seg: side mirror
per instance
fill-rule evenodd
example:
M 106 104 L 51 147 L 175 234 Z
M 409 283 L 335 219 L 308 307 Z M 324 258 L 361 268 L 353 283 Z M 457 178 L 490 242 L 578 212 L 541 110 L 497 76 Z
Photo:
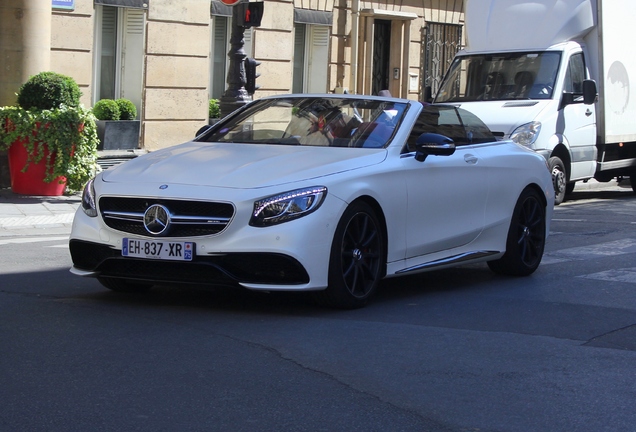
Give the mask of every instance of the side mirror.
M 416 151 L 415 160 L 422 162 L 430 155 L 439 156 L 451 156 L 455 151 L 456 147 L 452 139 L 443 135 L 432 133 L 424 133 L 418 137 L 415 145 Z
M 594 80 L 584 80 L 582 84 L 583 84 L 583 97 L 585 105 L 589 105 L 593 104 L 596 100 L 598 95 L 597 88 L 596 84 Z
M 562 95 L 559 110 L 562 109 L 568 105 L 573 104 L 584 103 L 582 104 L 590 105 L 596 102 L 597 96 L 598 96 L 596 84 L 594 80 L 584 80 L 582 83 L 582 93 L 563 92 Z
M 202 127 L 196 132 L 195 137 L 195 138 L 209 130 L 212 126 L 213 125 L 205 125 Z

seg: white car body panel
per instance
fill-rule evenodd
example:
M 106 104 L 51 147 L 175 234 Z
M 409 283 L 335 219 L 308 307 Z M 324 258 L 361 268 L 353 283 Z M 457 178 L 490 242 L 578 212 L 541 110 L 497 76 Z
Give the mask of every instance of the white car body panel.
M 396 276 L 407 269 L 427 270 L 426 264 L 443 260 L 477 251 L 488 252 L 483 258 L 474 257 L 474 261 L 498 258 L 505 252 L 507 234 L 515 202 L 528 185 L 539 188 L 546 197 L 546 236 L 549 231 L 553 198 L 551 179 L 544 158 L 509 141 L 459 146 L 452 156 L 429 156 L 422 162 L 415 160 L 415 153 L 404 153 L 403 147 L 412 127 L 402 127 L 394 136 L 387 148 L 373 149 L 191 142 L 134 159 L 97 176 L 93 186 L 98 204 L 101 197 L 144 197 L 150 200 L 165 199 L 224 202 L 231 203 L 235 210 L 233 218 L 224 230 L 214 235 L 178 238 L 172 240 L 196 242 L 196 257 L 250 252 L 282 254 L 296 259 L 306 270 L 310 281 L 300 284 L 240 282 L 246 288 L 268 290 L 318 290 L 327 288 L 331 247 L 337 224 L 350 203 L 362 198 L 374 203 L 386 226 L 387 242 L 386 277 Z M 300 218 L 271 226 L 257 227 L 249 225 L 255 201 L 292 190 L 321 186 L 328 188 L 326 197 L 318 210 Z M 126 233 L 108 227 L 100 217 L 89 217 L 80 206 L 73 223 L 71 241 L 104 245 L 120 254 L 123 238 L 155 238 Z M 422 108 L 421 104 L 412 101 L 403 121 L 408 126 L 414 122 Z M 100 274 L 76 267 L 72 271 L 77 274 L 95 276 Z

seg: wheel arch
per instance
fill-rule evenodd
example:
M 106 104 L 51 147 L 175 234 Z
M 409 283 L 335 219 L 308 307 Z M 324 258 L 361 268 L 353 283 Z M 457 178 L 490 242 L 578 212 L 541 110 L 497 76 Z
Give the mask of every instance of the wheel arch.
M 535 190 L 538 194 L 544 207 L 547 207 L 547 200 L 545 196 L 545 194 L 540 186 L 536 183 L 532 183 L 528 185 L 522 190 L 522 191 L 519 196 L 521 196 L 525 190 L 531 189 Z
M 561 141 L 556 147 L 555 147 L 549 157 L 556 157 L 560 158 L 564 165 L 566 177 L 567 182 L 571 177 L 571 158 L 569 150 L 567 146 Z

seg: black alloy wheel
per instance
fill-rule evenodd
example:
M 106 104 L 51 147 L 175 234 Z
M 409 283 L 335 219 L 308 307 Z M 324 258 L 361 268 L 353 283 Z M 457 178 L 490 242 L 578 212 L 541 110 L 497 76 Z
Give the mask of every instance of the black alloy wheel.
M 360 201 L 352 204 L 344 213 L 336 229 L 332 246 L 329 267 L 329 277 L 328 288 L 315 294 L 316 299 L 321 303 L 340 308 L 349 309 L 363 307 L 375 291 L 382 276 L 385 253 L 385 242 L 382 227 L 372 208 L 367 204 Z
M 506 252 L 500 259 L 488 262 L 490 269 L 495 272 L 501 274 L 519 276 L 526 276 L 534 272 L 540 264 L 544 251 L 546 234 L 545 207 L 537 191 L 528 187 L 523 191 L 516 204 L 511 221 L 506 244 Z

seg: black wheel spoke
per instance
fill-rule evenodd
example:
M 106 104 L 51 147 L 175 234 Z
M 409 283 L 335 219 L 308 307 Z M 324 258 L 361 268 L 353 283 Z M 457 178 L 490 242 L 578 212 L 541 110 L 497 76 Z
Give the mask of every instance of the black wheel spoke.
M 348 290 L 355 296 L 364 296 L 370 291 L 377 277 L 377 273 L 380 253 L 377 227 L 371 216 L 365 213 L 356 213 L 352 218 L 345 232 L 343 243 L 342 255 L 343 267 L 343 278 L 345 279 Z

